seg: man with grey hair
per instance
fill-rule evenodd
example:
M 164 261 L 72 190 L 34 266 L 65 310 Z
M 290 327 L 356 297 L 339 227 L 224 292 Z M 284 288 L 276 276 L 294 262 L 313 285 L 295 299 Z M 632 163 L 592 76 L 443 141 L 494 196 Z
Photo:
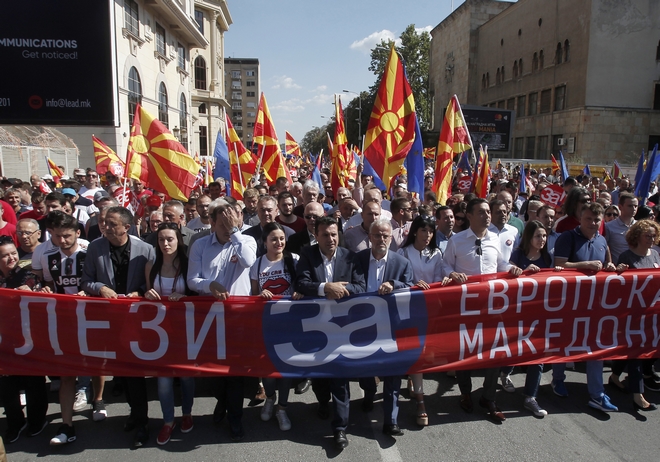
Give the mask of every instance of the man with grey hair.
M 37 220 L 30 218 L 18 220 L 16 227 L 16 233 L 18 244 L 18 252 L 20 260 L 25 262 L 26 265 L 31 263 L 32 256 L 35 249 L 39 244 L 39 237 L 42 235 Z
M 297 181 L 291 184 L 291 192 L 294 197 L 295 202 L 296 206 L 302 204 L 303 200 L 303 184 Z
M 372 247 L 359 252 L 357 257 L 362 267 L 367 287 L 366 291 L 382 295 L 389 294 L 395 290 L 412 287 L 414 279 L 413 272 L 409 260 L 395 252 L 389 251 L 392 240 L 392 225 L 389 220 L 380 218 L 374 221 L 369 228 L 369 239 Z M 383 433 L 392 436 L 400 436 L 404 433 L 399 427 L 397 423 L 399 390 L 401 385 L 401 376 L 383 377 L 383 408 L 384 416 Z M 365 395 L 362 407 L 365 412 L 371 411 L 377 386 L 374 377 L 364 377 L 359 380 L 360 386 L 364 390 Z M 369 202 L 365 207 L 369 206 Z
M 361 213 L 362 223 L 346 230 L 344 234 L 345 247 L 354 252 L 358 252 L 370 247 L 369 231 L 370 227 L 374 222 L 382 217 L 380 204 L 377 200 L 369 199 L 363 203 L 363 207 Z
M 384 201 L 383 200 L 382 192 L 376 187 L 372 185 L 368 185 L 364 190 L 363 198 L 362 202 L 363 206 L 367 202 L 376 200 L 381 207 L 381 216 L 390 220 L 392 219 L 392 215 L 390 211 L 385 209 L 383 205 Z M 346 225 L 346 229 L 352 228 L 357 226 L 361 224 L 362 220 L 361 214 L 355 214 L 348 222 Z M 386 208 L 389 209 L 389 206 Z
M 318 202 L 318 198 L 320 190 L 320 188 L 318 184 L 312 180 L 307 180 L 304 184 L 303 188 L 302 197 L 302 204 L 297 205 L 294 210 L 293 213 L 299 217 L 303 217 L 304 209 L 307 204 L 311 202 Z
M 257 206 L 257 214 L 259 218 L 259 223 L 243 232 L 245 235 L 253 237 L 257 244 L 257 257 L 263 256 L 266 252 L 265 245 L 262 238 L 263 228 L 268 223 L 274 222 L 278 212 L 277 203 L 277 199 L 274 197 L 269 195 L 260 197 Z M 287 240 L 292 235 L 296 233 L 288 226 L 282 225 Z
M 232 204 L 224 198 L 217 198 L 210 204 L 212 233 L 195 241 L 190 250 L 187 280 L 190 289 L 202 295 L 212 295 L 220 300 L 225 300 L 232 295 L 250 295 L 251 289 L 249 269 L 256 261 L 256 241 L 250 236 L 244 235 L 241 231 L 242 221 Z M 243 377 L 224 376 L 219 379 L 218 400 L 214 412 L 214 422 L 219 423 L 227 413 L 229 421 L 231 438 L 235 441 L 240 441 L 244 435 L 243 427 L 241 422 L 243 405 Z
M 512 213 L 514 201 L 514 199 L 510 192 L 503 190 L 497 194 L 496 198 L 502 201 L 506 204 L 509 217 L 507 224 L 508 224 L 514 227 L 518 230 L 519 235 L 522 235 L 524 228 L 523 222 Z
M 185 209 L 183 203 L 178 200 L 171 200 L 163 203 L 163 222 L 168 223 L 174 223 L 178 225 L 182 235 L 184 246 L 187 248 L 190 243 L 191 237 L 196 233 L 185 225 Z M 155 247 L 158 245 L 157 236 L 157 232 L 152 232 L 146 237 L 145 241 Z

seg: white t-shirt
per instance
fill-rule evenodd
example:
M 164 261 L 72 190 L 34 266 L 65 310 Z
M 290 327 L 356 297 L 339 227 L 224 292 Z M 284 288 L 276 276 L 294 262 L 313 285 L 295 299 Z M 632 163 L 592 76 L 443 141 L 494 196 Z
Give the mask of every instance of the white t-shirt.
M 206 224 L 202 223 L 201 218 L 197 217 L 186 224 L 187 227 L 191 229 L 196 233 L 206 229 L 210 229 L 211 228 L 211 224 Z
M 254 265 L 250 269 L 250 280 L 258 281 L 260 290 L 266 289 L 275 295 L 292 295 L 294 291 L 292 275 L 287 270 L 284 263 L 284 258 L 275 262 L 271 262 L 265 255 L 258 258 Z M 298 254 L 291 254 L 295 264 L 299 259 Z
M 93 201 L 94 200 L 94 196 L 97 191 L 100 191 L 104 189 L 102 188 L 95 188 L 89 189 L 85 186 L 82 186 L 79 191 L 79 195 Z
M 45 254 L 49 253 L 58 247 L 53 245 L 52 240 L 48 240 L 38 245 L 35 249 L 33 253 L 32 260 L 32 266 L 33 270 L 42 271 L 47 265 Z M 80 248 L 84 249 L 86 250 L 89 244 L 89 241 L 79 238 L 77 241 Z

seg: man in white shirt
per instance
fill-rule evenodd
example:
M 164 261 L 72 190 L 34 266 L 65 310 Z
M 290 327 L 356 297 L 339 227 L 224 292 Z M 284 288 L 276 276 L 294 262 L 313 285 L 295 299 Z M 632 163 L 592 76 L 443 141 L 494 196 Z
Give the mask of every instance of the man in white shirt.
M 620 216 L 612 221 L 605 223 L 605 231 L 604 236 L 610 249 L 612 262 L 616 264 L 620 254 L 629 248 L 628 244 L 626 240 L 626 235 L 629 229 L 635 222 L 634 217 L 638 209 L 638 199 L 631 193 L 623 191 L 619 195 L 619 202 Z
M 210 196 L 205 194 L 197 198 L 195 206 L 198 216 L 192 220 L 187 223 L 187 227 L 191 229 L 196 233 L 201 231 L 205 229 L 210 229 L 211 225 L 209 213 L 209 206 L 212 202 Z
M 371 247 L 368 232 L 368 231 L 372 223 L 380 218 L 382 210 L 378 201 L 374 199 L 367 199 L 363 204 L 362 213 L 360 214 L 362 223 L 346 230 L 344 234 L 345 247 L 354 252 L 358 252 Z
M 519 243 L 519 234 L 516 228 L 508 224 L 509 216 L 509 212 L 506 204 L 504 201 L 496 199 L 490 202 L 491 223 L 488 229 L 499 237 L 502 247 L 503 258 L 508 262 L 514 249 L 518 247 Z
M 454 235 L 448 242 L 443 262 L 443 273 L 449 276 L 456 283 L 463 284 L 467 282 L 470 275 L 492 274 L 501 271 L 507 271 L 514 276 L 518 276 L 522 273 L 521 269 L 511 264 L 503 256 L 499 237 L 488 230 L 491 221 L 490 208 L 487 200 L 478 198 L 470 201 L 467 206 L 466 213 L 471 226 L 466 230 Z M 507 419 L 495 403 L 495 395 L 500 369 L 497 367 L 485 369 L 485 373 L 482 396 L 479 402 L 480 406 L 486 408 L 493 419 L 500 422 Z M 472 384 L 470 371 L 457 371 L 457 378 L 461 392 L 460 403 L 461 408 L 469 413 L 473 410 L 471 395 Z
M 381 191 L 374 186 L 370 186 L 372 187 L 365 188 L 363 197 L 362 202 L 359 202 L 358 205 L 363 204 L 360 206 L 364 207 L 364 204 L 368 202 L 373 200 L 377 201 L 380 206 L 381 204 L 381 214 L 382 218 L 392 219 L 392 215 L 390 211 L 383 208 L 383 199 Z M 345 228 L 347 230 L 352 227 L 358 226 L 362 222 L 362 218 L 361 214 L 357 214 L 350 218 Z
M 97 191 L 102 190 L 99 186 L 99 177 L 98 173 L 94 170 L 90 170 L 86 172 L 86 175 L 84 184 L 78 192 L 79 195 L 88 199 L 93 200 L 94 196 Z

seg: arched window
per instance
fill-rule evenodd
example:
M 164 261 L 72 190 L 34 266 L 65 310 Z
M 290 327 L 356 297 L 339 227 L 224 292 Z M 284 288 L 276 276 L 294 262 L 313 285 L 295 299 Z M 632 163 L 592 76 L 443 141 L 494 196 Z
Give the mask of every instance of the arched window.
M 142 93 L 141 82 L 138 71 L 135 67 L 131 67 L 129 71 L 128 78 L 128 104 L 129 120 L 129 124 L 132 128 L 133 120 L 137 104 L 141 104 L 142 100 Z
M 496 85 L 500 84 L 501 79 L 501 75 L 500 70 L 501 69 L 497 68 L 496 77 Z
M 195 89 L 207 90 L 206 79 L 206 62 L 202 56 L 198 56 L 194 61 L 195 83 Z
M 522 77 L 523 75 L 523 62 L 522 58 L 520 58 L 518 64 L 519 75 Z
M 505 79 L 505 70 L 504 66 L 502 66 L 501 71 L 501 82 L 504 83 Z
M 568 62 L 569 61 L 570 53 L 570 43 L 568 39 L 564 41 L 564 62 Z
M 540 50 L 539 55 L 539 69 L 542 70 L 544 69 L 544 51 L 542 50 Z
M 518 64 L 517 60 L 515 60 L 513 66 L 513 77 L 514 79 L 518 77 Z
M 482 76 L 482 89 L 486 89 L 487 88 L 486 83 L 486 76 L 484 73 Z
M 486 86 L 489 87 L 490 85 L 489 78 L 489 74 L 487 71 L 486 76 Z
M 169 128 L 168 119 L 168 96 L 165 84 L 161 82 L 159 87 L 158 100 L 159 101 L 158 108 L 158 118 L 165 126 Z
M 187 127 L 188 129 L 187 120 L 187 106 L 185 94 L 181 93 L 179 104 L 179 110 L 180 118 L 179 122 L 180 130 L 180 143 L 188 150 L 188 134 Z
M 560 41 L 557 45 L 555 60 L 555 64 L 557 65 L 562 63 L 563 60 L 562 45 Z
M 538 54 L 536 51 L 533 55 L 532 68 L 532 72 L 537 71 L 538 69 Z
M 207 112 L 206 104 L 204 103 L 202 103 L 198 108 L 198 113 L 201 114 L 206 114 Z

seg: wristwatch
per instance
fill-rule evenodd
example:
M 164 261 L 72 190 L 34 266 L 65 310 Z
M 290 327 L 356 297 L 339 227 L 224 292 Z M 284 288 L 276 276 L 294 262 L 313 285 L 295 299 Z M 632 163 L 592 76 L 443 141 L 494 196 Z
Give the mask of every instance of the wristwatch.
M 241 230 L 237 227 L 235 226 L 231 228 L 230 233 L 230 234 L 234 234 L 239 231 Z

